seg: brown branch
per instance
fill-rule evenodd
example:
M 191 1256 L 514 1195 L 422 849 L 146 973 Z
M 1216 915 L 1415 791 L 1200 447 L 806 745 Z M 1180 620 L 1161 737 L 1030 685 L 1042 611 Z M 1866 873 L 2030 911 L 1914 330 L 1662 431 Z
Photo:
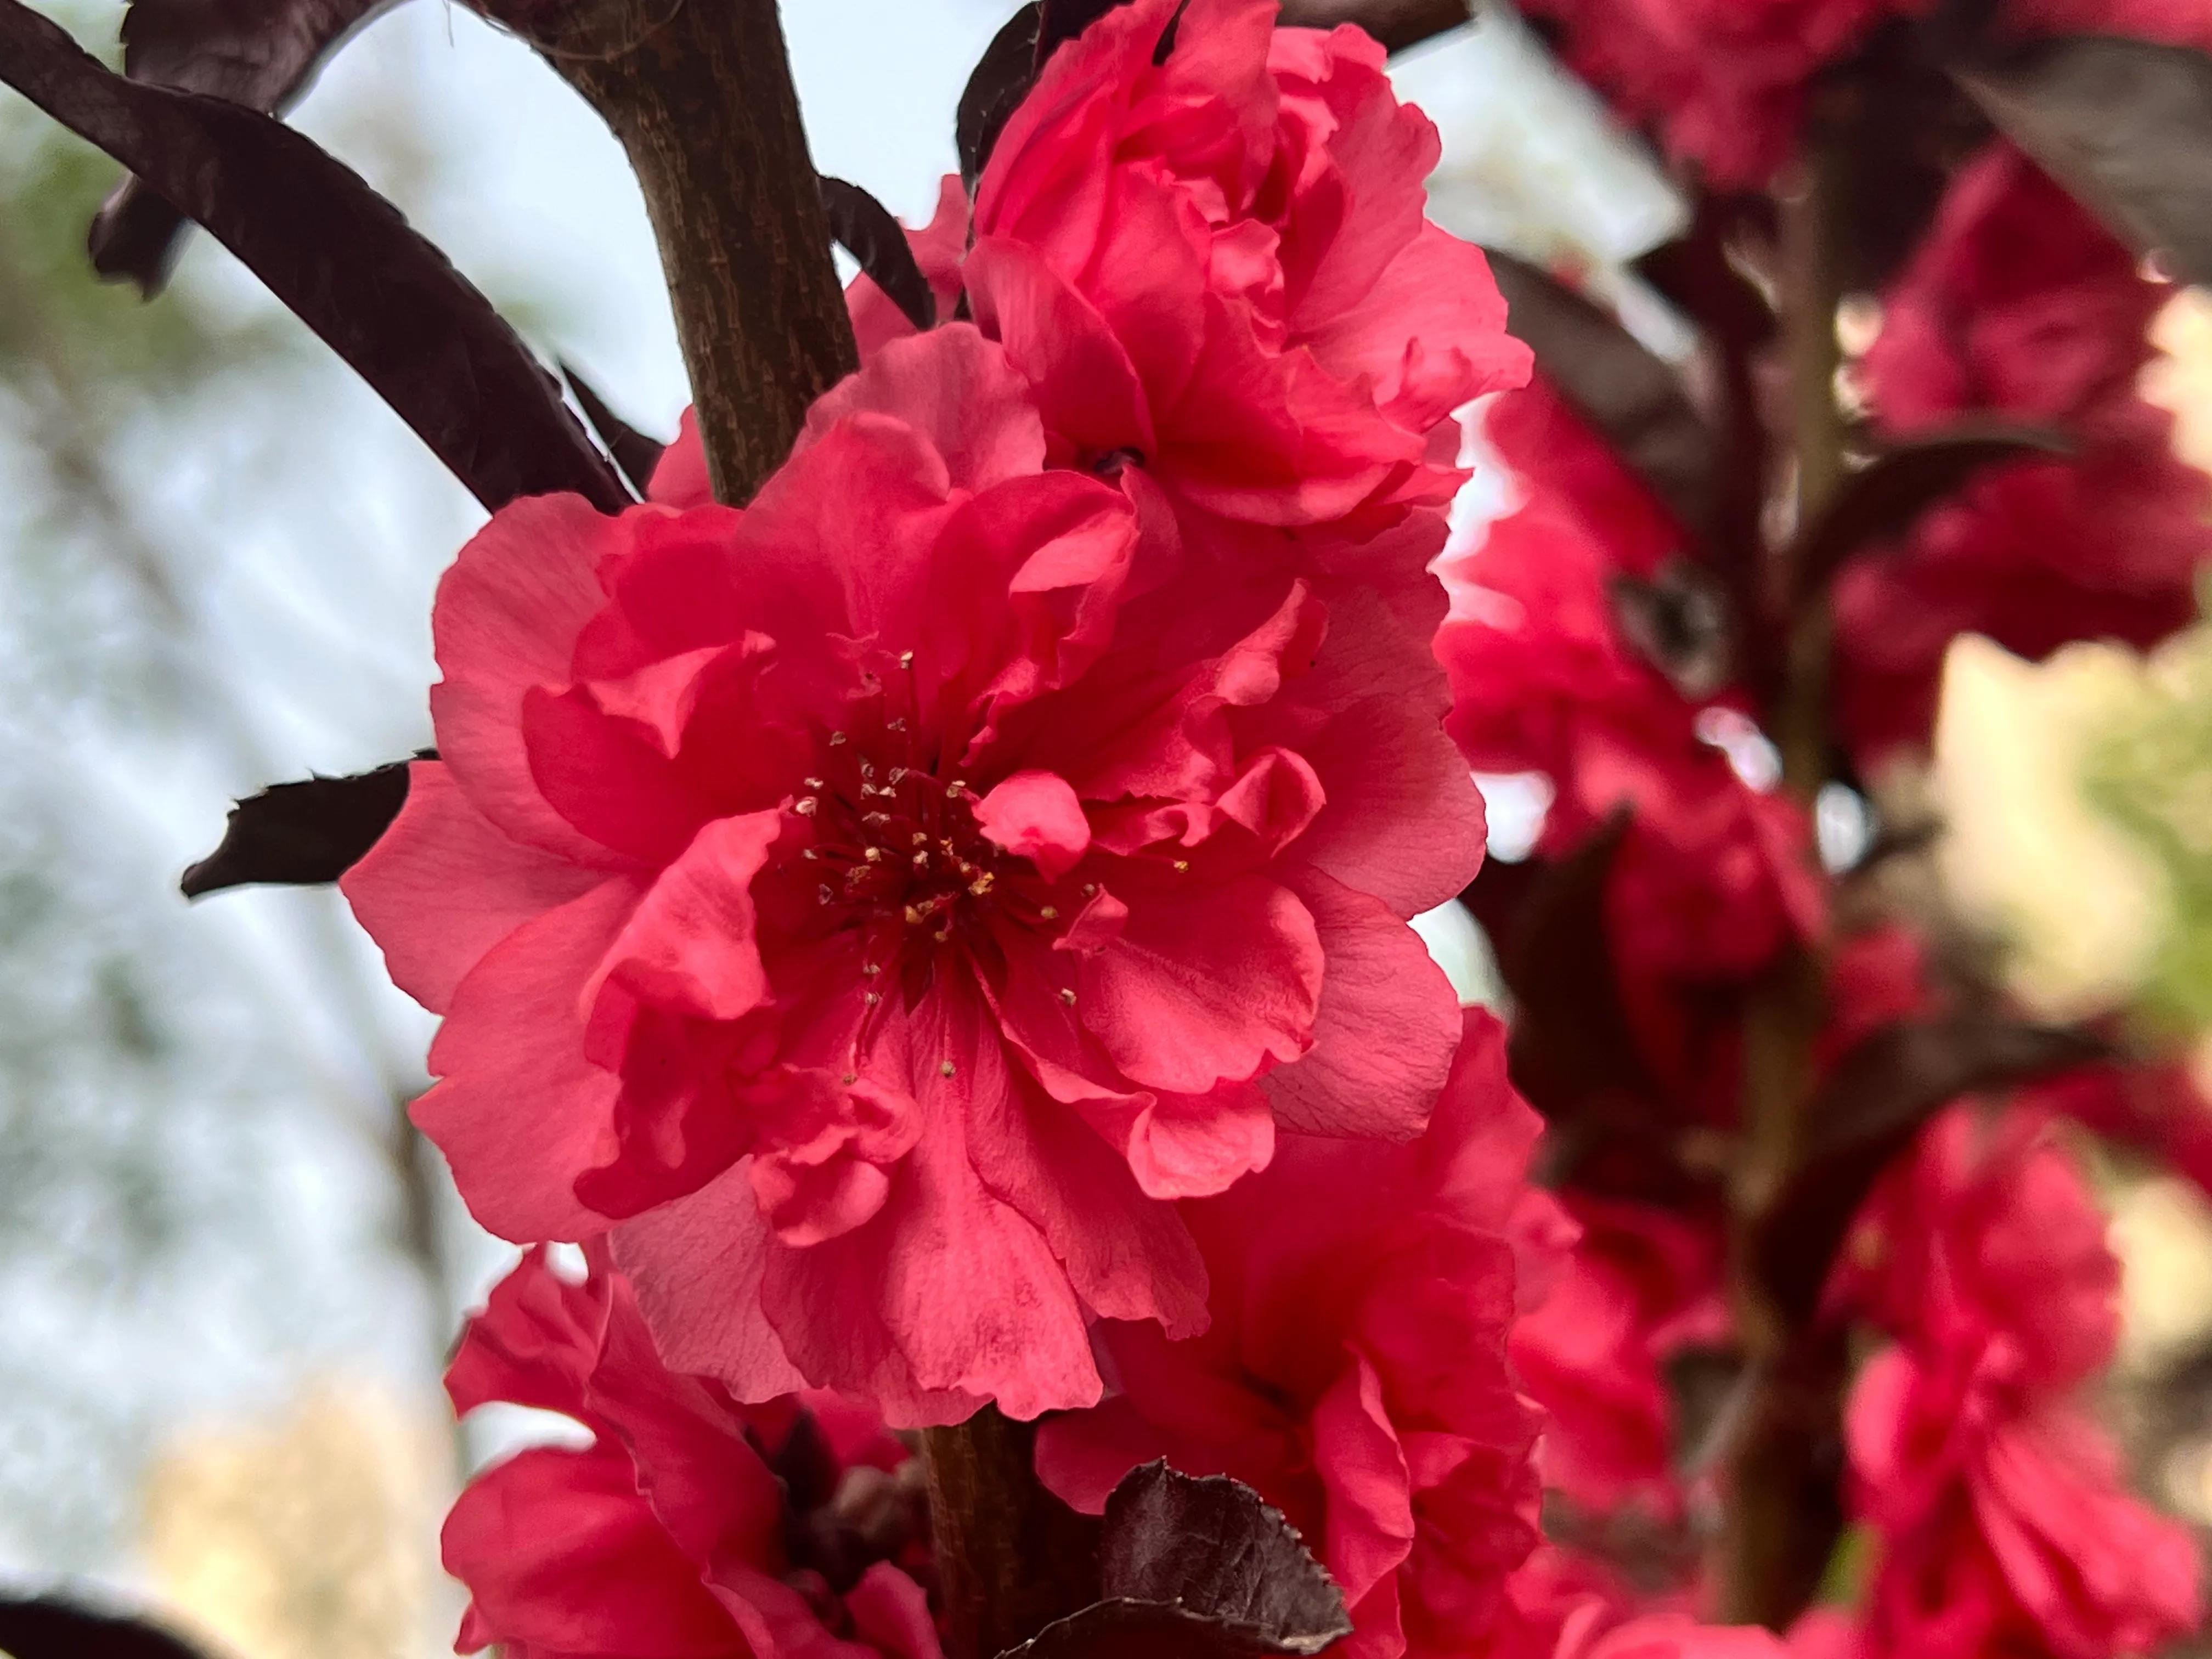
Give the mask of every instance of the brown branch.
M 596 108 L 622 143 L 640 181 L 661 253 L 716 498 L 742 504 L 787 457 L 810 404 L 859 364 L 774 0 L 497 0 L 488 9 L 533 42 Z
M 948 1659 L 988 1659 L 1033 1637 L 1044 1626 L 1097 1600 L 1095 1520 L 1074 1513 L 1040 1486 L 1033 1470 L 1034 1425 L 1011 1420 L 988 1405 L 964 1423 L 925 1430 L 934 1552 L 949 1627 Z
M 1801 1155 L 1814 1078 L 1814 1051 L 1828 1006 L 1825 966 L 1816 948 L 1790 945 L 1754 988 L 1745 1014 L 1741 1092 L 1746 1146 L 1731 1194 L 1734 1292 L 1739 1335 L 1749 1367 L 1749 1395 L 1729 1461 L 1726 1509 L 1715 1566 L 1723 1620 L 1784 1630 L 1813 1600 L 1840 1533 L 1842 1352 L 1812 1317 L 1798 1322 L 1775 1309 L 1759 1281 L 1752 1240 Z M 1842 295 L 1838 214 L 1845 165 L 1832 108 L 1808 121 L 1805 160 L 1796 191 L 1783 203 L 1784 325 L 1791 380 L 1798 522 L 1810 521 L 1843 479 L 1844 427 L 1835 385 L 1840 358 L 1835 322 Z M 1830 627 L 1824 599 L 1778 611 L 1789 629 L 1786 662 L 1774 716 L 1785 786 L 1808 809 L 1827 775 Z M 1795 592 L 1784 551 L 1771 568 L 1770 595 Z

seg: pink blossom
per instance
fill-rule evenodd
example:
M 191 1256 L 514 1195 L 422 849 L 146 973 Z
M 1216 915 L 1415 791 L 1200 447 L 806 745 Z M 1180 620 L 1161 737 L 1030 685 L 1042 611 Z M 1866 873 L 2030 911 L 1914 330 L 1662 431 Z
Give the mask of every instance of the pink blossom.
M 1615 961 L 1629 979 L 1736 977 L 1758 970 L 1788 939 L 1814 935 L 1822 923 L 1823 898 L 1805 815 L 1784 795 L 1748 784 L 1712 738 L 1721 723 L 1747 732 L 1751 723 L 1729 696 L 1693 702 L 1636 654 L 1617 625 L 1612 586 L 1620 578 L 1650 579 L 1687 539 L 1655 498 L 1548 385 L 1540 382 L 1495 399 L 1485 410 L 1485 434 L 1526 492 L 1519 508 L 1492 525 L 1478 546 L 1452 550 L 1441 564 L 1453 611 L 1435 642 L 1455 693 L 1449 726 L 1473 766 L 1489 772 L 1541 771 L 1556 787 L 1539 850 L 1554 856 L 1582 843 L 1623 806 L 1632 814 L 1607 891 Z
M 1524 379 L 1528 353 L 1504 333 L 1504 309 L 1481 252 L 1425 220 L 1424 184 L 1440 152 L 1434 127 L 1393 94 L 1379 46 L 1358 30 L 1276 29 L 1273 0 L 1132 0 L 1059 49 L 1003 131 L 979 185 L 965 280 L 975 317 L 1036 386 L 1056 464 L 1115 474 L 1127 469 L 1167 492 L 1184 517 L 1285 526 L 1389 523 L 1410 503 L 1443 504 L 1461 480 L 1451 412 L 1477 395 Z M 1158 49 L 1180 12 L 1172 52 Z
M 1914 1152 L 1888 1171 L 1861 1214 L 1856 1238 L 1835 1290 L 1855 1309 L 1923 1353 L 1977 1349 L 1992 1337 L 2003 1336 L 2027 1382 L 2039 1389 L 2065 1389 L 2084 1379 L 2108 1361 L 2117 1339 L 2119 1266 L 2106 1241 L 2104 1216 L 2074 1159 L 2049 1136 L 2045 1115 L 2017 1107 L 1994 1116 L 1964 1103 L 1948 1109 L 1925 1129 Z
M 1532 10 L 1562 27 L 1567 61 L 1601 89 L 1628 120 L 1656 127 L 1669 155 L 1694 165 L 1717 187 L 1756 187 L 1767 183 L 1796 149 L 1809 81 L 1816 71 L 1858 46 L 1887 15 L 1906 9 L 1895 0 L 1534 0 Z
M 1401 1148 L 1286 1138 L 1272 1167 L 1221 1196 L 1184 1206 L 1213 1273 L 1215 1322 L 1203 1336 L 1176 1342 L 1152 1325 L 1109 1321 L 1098 1332 L 1121 1391 L 1095 1409 L 1048 1420 L 1038 1431 L 1038 1471 L 1049 1486 L 1079 1508 L 1097 1510 L 1122 1474 L 1156 1455 L 1193 1473 L 1227 1473 L 1253 1486 L 1304 1533 L 1344 1590 L 1358 1628 L 1346 1651 L 1369 1656 L 1465 1654 L 1500 1614 L 1504 1578 L 1535 1544 L 1534 1415 L 1518 1395 L 1505 1366 L 1505 1332 L 1515 1309 L 1515 1216 L 1526 1201 L 1525 1166 L 1539 1124 L 1505 1080 L 1502 1027 L 1473 1010 L 1454 1074 L 1425 1137 Z
M 1705 1626 L 1682 1615 L 1660 1614 L 1637 1619 L 1611 1629 L 1587 1646 L 1562 1647 L 1557 1659 L 1784 1659 L 1788 1650 L 1774 1634 L 1759 1626 Z
M 939 1659 L 924 1591 L 893 1558 L 903 1547 L 896 1528 L 841 1533 L 831 1513 L 810 1528 L 790 1525 L 790 1504 L 838 1504 L 846 1521 L 885 1515 L 904 1449 L 848 1403 L 823 1396 L 741 1409 L 714 1382 L 671 1373 L 657 1358 L 629 1287 L 594 1246 L 586 1281 L 564 1279 L 534 1250 L 494 1290 L 488 1308 L 471 1321 L 447 1376 L 457 1413 L 497 1400 L 564 1413 L 592 1431 L 589 1446 L 530 1448 L 477 1474 L 458 1499 L 443 1532 L 444 1565 L 471 1593 L 456 1647 L 468 1654 L 495 1643 L 513 1659 Z M 792 1539 L 813 1544 L 816 1560 L 794 1559 Z
M 1540 1455 L 1546 1484 L 1589 1511 L 1603 1513 L 1632 1504 L 1663 1516 L 1677 1512 L 1680 1502 L 1671 1398 L 1662 1367 L 1682 1347 L 1715 1340 L 1727 1331 L 1719 1237 L 1708 1222 L 1652 1206 L 1569 1192 L 1563 1205 L 1581 1229 L 1580 1237 L 1543 1304 L 1516 1323 L 1510 1346 L 1516 1370 L 1547 1415 Z
M 1848 1425 L 1854 1474 L 1867 1514 L 1884 1539 L 1868 1612 L 1866 1653 L 1928 1659 L 1970 1659 L 1999 1650 L 2047 1653 L 2057 1659 L 2109 1659 L 2113 1654 L 2148 1652 L 2196 1627 L 2201 1617 L 2197 1550 L 2186 1529 L 2152 1511 L 2124 1489 L 2115 1449 L 2089 1418 L 2057 1401 L 2024 1399 L 2021 1357 L 2002 1338 L 1976 1352 L 1957 1348 L 1925 1360 L 1900 1347 L 1871 1361 L 1855 1388 Z
M 1944 653 L 1957 633 L 1980 632 L 2018 654 L 2039 659 L 2073 640 L 2107 637 L 2148 647 L 2194 617 L 2194 574 L 2212 554 L 2212 483 L 2171 452 L 2172 417 L 2136 394 L 2136 378 L 2152 354 L 2145 331 L 2171 290 L 2142 277 L 2132 256 L 2055 184 L 2009 147 L 1995 145 L 1956 179 L 1923 246 L 1885 299 L 1884 330 L 1863 365 L 1869 399 L 1887 431 L 1905 435 L 1975 414 L 1993 413 L 2056 428 L 2076 446 L 2072 458 L 2014 465 L 1986 475 L 1919 522 L 1903 544 L 1854 560 L 1836 584 L 1839 721 L 1863 763 L 1927 741 L 1932 731 Z
M 1099 480 L 1042 467 L 1046 439 L 1021 379 L 972 327 L 887 343 L 867 370 L 817 405 L 799 451 L 747 509 L 640 507 L 611 520 L 558 496 L 506 508 L 463 552 L 436 604 L 438 762 L 418 763 L 404 813 L 344 885 L 402 986 L 446 1018 L 416 1114 L 485 1225 L 523 1242 L 606 1231 L 670 1363 L 758 1401 L 811 1382 L 871 1399 L 896 1424 L 958 1419 L 988 1398 L 1018 1417 L 1098 1397 L 1086 1317 L 1157 1322 L 1178 1336 L 1205 1325 L 1206 1267 L 1171 1200 L 1217 1192 L 1271 1159 L 1277 1130 L 1405 1138 L 1424 1123 L 1459 1034 L 1455 998 L 1404 920 L 1461 890 L 1480 860 L 1480 806 L 1439 724 L 1443 688 L 1424 643 L 1436 617 L 1419 525 L 1369 545 L 1359 580 L 1204 567 Z

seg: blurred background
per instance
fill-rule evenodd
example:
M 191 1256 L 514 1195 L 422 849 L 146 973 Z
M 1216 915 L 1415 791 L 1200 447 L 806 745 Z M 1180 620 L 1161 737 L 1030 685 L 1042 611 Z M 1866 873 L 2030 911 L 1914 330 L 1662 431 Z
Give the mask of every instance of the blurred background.
M 447 1651 L 459 1599 L 435 1567 L 435 1526 L 464 1469 L 542 1428 L 520 1413 L 455 1434 L 436 1382 L 455 1325 L 512 1256 L 471 1226 L 401 1114 L 419 1088 L 430 1021 L 395 991 L 333 892 L 252 890 L 186 905 L 176 874 L 216 841 L 228 800 L 276 779 L 363 769 L 426 743 L 430 590 L 481 512 L 375 399 L 204 237 L 153 305 L 91 281 L 81 243 L 112 165 L 0 91 L 0 1578 L 12 1587 L 88 1584 L 162 1612 L 237 1659 L 407 1659 Z M 1939 854 L 1954 901 L 2004 942 L 2014 988 L 2057 1015 L 2125 1005 L 2179 1034 L 2212 1027 L 2212 633 L 2200 628 L 2149 659 L 2087 647 L 2033 668 L 1970 639 L 1953 654 L 1935 774 L 1917 784 L 1949 827 Z M 686 398 L 655 251 L 617 147 L 580 100 L 522 45 L 433 0 L 390 13 L 341 56 L 292 118 L 402 205 L 549 356 L 572 362 L 638 425 L 665 437 Z M 1406 59 L 1401 78 L 1447 133 L 1436 211 L 1462 233 L 1585 267 L 1662 350 L 1673 325 L 1651 298 L 1608 271 L 1668 233 L 1679 204 L 1502 9 Z M 914 218 L 933 208 L 960 85 L 1012 0 L 797 0 L 784 10 L 817 161 Z M 2130 1374 L 2166 1379 L 2212 1342 L 2212 1226 L 2192 1188 L 2112 1170 L 2116 1239 L 2129 1261 Z M 2212 465 L 2212 304 L 2181 295 L 2164 321 L 2157 394 L 2184 412 L 2182 442 Z M 2165 1424 L 2142 1441 L 2166 1500 L 2212 1522 L 2212 1417 Z M 1462 915 L 1428 928 L 1470 998 L 1486 989 L 1480 940 Z M 121 7 L 48 6 L 94 50 L 109 52 Z M 1525 849 L 1536 802 L 1501 790 L 1498 851 Z M 1506 497 L 1500 479 L 1478 477 L 1465 507 L 1475 519 Z

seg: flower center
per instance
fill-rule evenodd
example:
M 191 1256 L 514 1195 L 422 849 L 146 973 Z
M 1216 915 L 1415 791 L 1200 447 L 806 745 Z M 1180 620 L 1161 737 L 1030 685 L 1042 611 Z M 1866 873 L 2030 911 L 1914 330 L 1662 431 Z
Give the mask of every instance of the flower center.
M 976 934 L 988 916 L 1025 926 L 1054 923 L 1061 915 L 1031 860 L 999 848 L 982 833 L 975 818 L 975 792 L 963 777 L 946 776 L 942 744 L 918 732 L 911 687 L 896 703 L 879 691 L 854 708 L 849 729 L 828 732 L 817 750 L 817 771 L 804 779 L 791 810 L 810 826 L 793 872 L 803 878 L 820 926 L 866 931 L 871 973 Z
M 895 918 L 900 927 L 944 943 L 961 921 L 997 901 L 1001 883 L 1029 868 L 991 843 L 975 826 L 968 783 L 865 750 L 840 733 L 833 733 L 824 775 L 808 777 L 793 811 L 813 822 L 813 841 L 801 852 L 817 878 L 817 902 L 839 922 L 866 926 Z

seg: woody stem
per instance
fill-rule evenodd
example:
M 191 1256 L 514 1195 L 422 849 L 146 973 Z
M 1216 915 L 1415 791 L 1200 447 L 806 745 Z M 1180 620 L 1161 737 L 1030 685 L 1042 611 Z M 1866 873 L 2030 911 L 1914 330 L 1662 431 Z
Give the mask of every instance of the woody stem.
M 616 132 L 639 179 L 664 264 L 714 496 L 741 505 L 785 459 L 814 399 L 859 365 L 857 349 L 830 251 L 830 232 L 802 124 L 775 0 L 564 0 L 561 40 L 533 39 Z M 501 0 L 500 9 L 529 35 L 535 0 Z
M 924 1430 L 934 1549 L 948 1631 L 947 1659 L 988 1659 L 1035 1636 L 1043 1626 L 1097 1600 L 1096 1523 L 1075 1513 L 1041 1487 L 1032 1466 L 1035 1425 L 1014 1421 L 988 1404 L 965 1422 Z
M 1844 1355 L 1817 1325 L 1800 1328 L 1779 1316 L 1758 1279 L 1751 1246 L 1759 1224 L 1801 1152 L 1826 1000 L 1825 971 L 1818 949 L 1790 943 L 1753 988 L 1745 1013 L 1741 1085 L 1745 1140 L 1731 1195 L 1735 1313 L 1747 1366 L 1746 1393 L 1726 1471 L 1726 1507 L 1714 1571 L 1724 1620 L 1784 1628 L 1813 1600 L 1842 1527 L 1839 1409 Z M 1840 358 L 1835 328 L 1842 283 L 1837 244 L 1846 155 L 1832 107 L 1814 112 L 1797 187 L 1783 202 L 1784 323 L 1790 368 L 1797 523 L 1808 523 L 1842 479 L 1844 423 L 1834 386 Z M 1787 635 L 1785 668 L 1773 719 L 1786 788 L 1809 811 L 1828 773 L 1830 623 L 1824 601 L 1815 599 L 1790 611 L 1781 599 L 1796 586 L 1778 558 L 1769 586 Z

